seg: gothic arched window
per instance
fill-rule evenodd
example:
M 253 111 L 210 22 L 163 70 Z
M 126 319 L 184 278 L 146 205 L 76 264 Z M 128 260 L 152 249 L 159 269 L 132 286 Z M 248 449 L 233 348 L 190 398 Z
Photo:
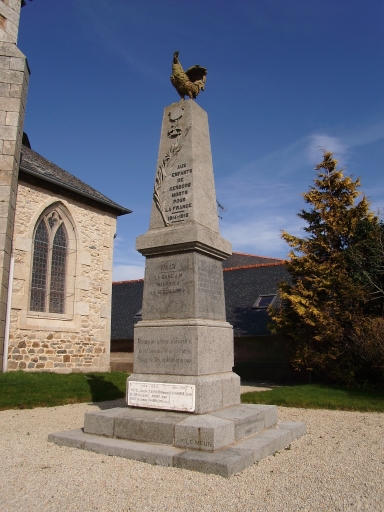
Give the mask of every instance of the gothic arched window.
M 64 314 L 65 310 L 65 298 L 67 247 L 68 246 L 66 230 L 63 220 L 60 215 L 56 210 L 52 210 L 40 220 L 35 231 L 34 241 L 30 305 L 30 311 Z

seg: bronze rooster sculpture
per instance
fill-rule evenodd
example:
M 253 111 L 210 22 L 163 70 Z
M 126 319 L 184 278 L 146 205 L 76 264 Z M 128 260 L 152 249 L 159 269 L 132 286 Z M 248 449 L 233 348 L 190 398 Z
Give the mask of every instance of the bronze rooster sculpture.
M 193 66 L 186 71 L 184 71 L 178 59 L 179 52 L 177 50 L 174 54 L 172 68 L 172 74 L 170 78 L 173 85 L 183 101 L 186 94 L 191 99 L 195 99 L 201 90 L 204 90 L 204 86 L 206 79 L 207 69 L 198 65 Z

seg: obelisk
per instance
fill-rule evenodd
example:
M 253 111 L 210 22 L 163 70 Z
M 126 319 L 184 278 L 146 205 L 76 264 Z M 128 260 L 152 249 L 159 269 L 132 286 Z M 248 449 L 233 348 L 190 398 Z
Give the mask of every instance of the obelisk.
M 231 253 L 231 244 L 220 236 L 207 114 L 196 102 L 190 100 L 172 104 L 164 110 L 149 230 L 137 238 L 136 249 L 146 257 L 142 315 L 142 320 L 136 324 L 134 334 L 134 373 L 127 379 L 127 405 L 191 412 L 202 414 L 240 403 L 240 379 L 233 371 L 233 327 L 226 322 L 222 263 Z
M 85 413 L 84 428 L 51 434 L 49 440 L 60 445 L 79 447 L 108 455 L 115 455 L 158 465 L 171 466 L 229 477 L 263 458 L 280 450 L 305 433 L 304 423 L 277 422 L 277 407 L 272 405 L 240 404 L 240 379 L 233 371 L 233 333 L 231 325 L 225 321 L 225 310 L 222 261 L 231 254 L 231 244 L 221 237 L 219 231 L 207 115 L 193 100 L 204 85 L 206 70 L 197 65 L 184 72 L 175 51 L 171 79 L 181 98 L 187 94 L 190 100 L 172 104 L 164 111 L 149 230 L 137 238 L 136 249 L 146 257 L 142 317 L 134 332 L 134 372 L 127 380 L 127 406 Z

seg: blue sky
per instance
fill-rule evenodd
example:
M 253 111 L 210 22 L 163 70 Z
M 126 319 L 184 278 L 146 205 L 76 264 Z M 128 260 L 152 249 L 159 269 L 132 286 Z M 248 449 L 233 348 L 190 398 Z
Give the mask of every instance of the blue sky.
M 301 194 L 307 190 L 315 176 L 314 167 L 321 159 L 321 148 L 332 150 L 348 174 L 361 177 L 362 189 L 371 199 L 373 209 L 384 208 L 384 35 L 384 2 L 380 0 L 231 0 L 113 0 L 35 0 L 22 9 L 18 45 L 27 57 L 32 72 L 28 97 L 25 127 L 33 149 L 134 212 L 118 220 L 114 262 L 114 280 L 136 279 L 143 276 L 144 258 L 135 251 L 135 238 L 148 228 L 163 108 L 179 99 L 169 80 L 173 51 L 180 50 L 179 58 L 185 69 L 197 63 L 208 68 L 206 90 L 198 96 L 197 103 L 208 112 L 217 197 L 225 208 L 220 223 L 221 234 L 234 244 L 232 250 L 268 256 L 285 257 L 289 249 L 279 236 L 282 228 L 293 234 L 300 234 L 302 225 L 296 214 L 304 205 Z

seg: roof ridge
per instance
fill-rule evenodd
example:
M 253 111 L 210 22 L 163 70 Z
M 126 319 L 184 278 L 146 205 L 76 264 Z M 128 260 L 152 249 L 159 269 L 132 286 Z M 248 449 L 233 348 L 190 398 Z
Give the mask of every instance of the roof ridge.
M 119 215 L 124 214 L 131 213 L 131 210 L 123 207 L 100 192 L 96 189 L 79 178 L 46 158 L 34 150 L 22 144 L 20 164 L 20 170 L 45 181 L 50 182 L 76 193 L 92 199 L 97 202 L 107 205 L 119 211 Z
M 284 265 L 286 264 L 286 260 L 279 260 L 279 261 L 271 263 L 261 263 L 257 264 L 234 267 L 223 268 L 223 272 L 242 269 L 247 269 L 263 267 L 267 267 Z
M 280 260 L 276 262 L 261 263 L 257 264 L 248 265 L 233 267 L 223 268 L 223 272 L 224 272 L 243 269 L 250 269 L 254 268 L 267 267 L 285 265 L 287 261 L 288 260 Z M 112 284 L 125 284 L 137 282 L 143 282 L 145 278 L 140 278 L 142 279 L 131 280 L 117 281 L 113 281 Z
M 264 256 L 258 255 L 233 251 L 232 254 L 235 254 L 244 256 L 248 256 L 261 258 L 266 259 L 272 259 L 280 261 L 286 261 L 281 258 L 279 258 Z
M 223 268 L 223 272 L 228 272 L 231 270 L 243 270 L 249 268 L 272 267 L 278 267 L 281 265 L 285 265 L 287 262 L 287 260 L 280 260 L 273 263 L 255 263 L 252 265 L 242 265 L 239 267 L 233 267 Z M 112 284 L 119 284 L 136 283 L 140 283 L 145 280 L 142 278 L 140 279 L 129 279 L 126 281 L 112 281 Z
M 47 161 L 49 164 L 63 172 L 72 176 L 79 182 L 87 187 L 91 188 L 101 196 L 111 202 L 115 202 L 114 201 L 109 199 L 109 198 L 93 187 L 79 178 L 68 171 L 62 167 L 61 167 L 50 160 L 46 158 L 36 151 L 31 148 L 26 148 L 29 150 L 34 153 L 42 159 Z M 27 166 L 31 167 L 32 166 L 28 163 L 27 162 Z M 23 146 L 22 151 L 23 151 L 26 146 Z M 21 162 L 21 166 L 23 163 L 25 162 Z
M 124 284 L 138 282 L 143 282 L 144 280 L 144 278 L 139 278 L 141 279 L 131 280 L 117 281 L 113 281 L 112 284 Z

